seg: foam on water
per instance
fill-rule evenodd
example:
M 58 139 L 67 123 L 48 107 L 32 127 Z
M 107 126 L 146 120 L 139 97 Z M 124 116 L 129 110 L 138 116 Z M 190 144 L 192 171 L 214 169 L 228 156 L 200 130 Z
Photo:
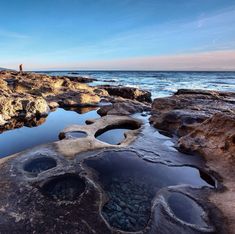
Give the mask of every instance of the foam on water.
M 139 87 L 143 89 L 149 90 L 152 94 L 153 98 L 157 97 L 161 97 L 168 96 L 172 94 L 179 89 L 185 88 L 192 89 L 208 89 L 224 91 L 235 91 L 235 72 L 177 72 L 143 71 L 75 71 L 81 76 L 88 77 L 98 79 L 90 85 L 96 85 L 107 84 L 107 81 L 111 80 L 115 80 L 115 85 L 122 85 L 134 87 Z M 50 72 L 50 75 L 71 75 L 70 72 L 62 71 L 64 72 Z

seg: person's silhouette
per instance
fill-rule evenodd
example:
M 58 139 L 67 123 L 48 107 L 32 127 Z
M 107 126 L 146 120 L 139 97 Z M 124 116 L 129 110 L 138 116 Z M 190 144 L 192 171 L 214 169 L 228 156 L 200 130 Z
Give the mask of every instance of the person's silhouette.
M 20 73 L 23 73 L 23 64 L 20 64 L 19 67 Z

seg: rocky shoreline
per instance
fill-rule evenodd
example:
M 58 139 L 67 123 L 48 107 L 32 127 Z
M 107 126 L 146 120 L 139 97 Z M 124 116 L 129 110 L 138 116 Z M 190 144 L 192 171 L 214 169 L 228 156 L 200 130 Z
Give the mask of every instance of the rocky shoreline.
M 151 96 L 149 92 L 124 87 L 120 87 L 117 89 L 109 87 L 92 87 L 85 83 L 93 82 L 93 79 L 80 77 L 70 77 L 66 76 L 62 77 L 58 77 L 33 73 L 26 73 L 20 74 L 19 72 L 9 71 L 0 71 L 0 90 L 1 94 L 0 99 L 0 126 L 4 125 L 8 122 L 16 118 L 32 119 L 34 117 L 40 117 L 48 115 L 51 109 L 58 107 L 99 106 L 102 99 L 107 103 L 109 102 L 113 104 L 120 114 L 128 114 L 146 110 L 150 110 Z M 113 107 L 110 106 L 101 108 L 100 113 L 110 114 Z
M 2 217 L 0 221 L 0 231 L 6 233 L 12 233 L 18 229 L 20 233 L 25 233 L 23 229 L 27 227 L 26 233 L 56 232 L 62 234 L 65 227 L 72 233 L 76 230 L 80 233 L 128 233 L 134 230 L 138 233 L 170 233 L 174 230 L 178 233 L 234 233 L 235 227 L 235 184 L 234 180 L 235 172 L 235 93 L 199 90 L 180 90 L 171 97 L 151 99 L 151 93 L 134 88 L 108 85 L 93 87 L 88 84 L 94 80 L 81 77 L 58 77 L 41 74 L 29 73 L 20 73 L 13 71 L 0 71 L 0 126 L 2 131 L 16 128 L 34 121 L 40 121 L 40 117 L 46 117 L 54 108 L 62 107 L 95 106 L 99 107 L 98 113 L 103 117 L 97 120 L 89 120 L 85 126 L 71 126 L 63 130 L 60 135 L 62 140 L 54 143 L 37 147 L 0 160 L 1 174 L 0 210 Z M 107 194 L 112 194 L 113 205 L 104 205 L 106 214 L 113 216 L 118 228 L 112 227 L 112 217 L 102 218 L 102 206 L 108 198 L 105 194 L 105 188 L 94 171 L 87 169 L 85 163 L 91 157 L 98 158 L 108 150 L 119 153 L 124 152 L 128 154 L 133 153 L 150 163 L 164 163 L 166 167 L 190 165 L 206 172 L 210 182 L 214 177 L 217 182 L 217 191 L 212 191 L 208 188 L 195 190 L 186 186 L 180 187 L 164 188 L 165 185 L 154 185 L 159 191 L 152 202 L 151 210 L 149 203 L 147 216 L 143 217 L 145 228 L 141 231 L 141 223 L 137 224 L 134 218 L 131 223 L 126 221 L 120 222 L 117 217 L 118 211 L 121 217 L 125 219 L 125 212 L 116 209 L 115 197 L 118 186 L 123 186 L 120 182 L 111 181 L 113 190 Z M 183 194 L 189 198 L 184 198 L 177 194 L 182 200 L 192 199 L 192 193 L 196 194 L 194 198 L 202 208 L 193 207 L 199 210 L 204 208 L 206 218 L 202 228 L 197 223 L 191 224 L 185 223 L 169 213 L 169 207 L 165 204 L 171 189 L 176 193 Z M 132 126 L 133 130 L 127 132 L 125 140 L 116 146 L 107 144 L 96 139 L 97 132 L 104 131 L 126 125 Z M 174 136 L 176 140 L 176 147 L 180 152 L 166 144 L 170 139 L 162 135 L 157 137 L 152 127 L 148 127 L 142 122 L 129 116 L 136 113 L 151 114 L 149 121 L 156 128 Z M 38 164 L 44 168 L 34 169 L 39 173 L 35 176 L 24 170 L 26 164 L 42 156 L 47 159 Z M 54 204 L 47 196 L 55 196 L 59 201 L 54 208 L 57 216 L 54 220 L 55 224 L 47 218 L 54 215 L 46 209 Z M 65 137 L 72 132 L 79 132 L 86 133 L 84 138 Z M 131 188 L 136 189 L 135 179 L 125 180 L 122 175 L 123 184 L 131 182 Z M 62 177 L 62 185 L 55 185 L 58 181 L 51 183 L 54 177 Z M 27 203 L 34 209 L 30 213 L 31 218 L 27 216 Z M 82 213 L 82 218 L 75 221 L 73 217 Z M 76 181 L 80 181 L 83 187 L 75 187 Z M 205 163 L 197 160 L 201 155 L 205 159 Z M 121 187 L 122 196 L 129 196 Z M 71 186 L 70 193 L 62 190 Z M 129 225 L 130 229 L 121 227 L 125 223 Z M 176 185 L 176 181 L 170 181 L 168 185 Z M 44 223 L 45 227 L 40 227 L 40 222 Z M 161 228 L 159 225 L 160 219 L 163 223 Z M 9 227 L 13 228 L 11 232 L 7 232 Z M 75 195 L 81 197 L 76 201 Z M 19 195 L 13 196 L 17 190 Z M 89 208 L 92 215 L 88 215 Z M 53 165 L 51 170 L 48 165 Z M 167 212 L 169 217 L 165 216 Z

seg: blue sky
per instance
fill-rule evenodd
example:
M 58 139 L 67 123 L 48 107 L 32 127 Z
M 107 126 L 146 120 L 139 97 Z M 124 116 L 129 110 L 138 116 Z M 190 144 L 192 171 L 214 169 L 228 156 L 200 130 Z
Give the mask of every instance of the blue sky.
M 24 63 L 27 69 L 117 69 L 185 70 L 190 69 L 203 70 L 231 70 L 235 69 L 235 0 L 229 0 L 109 0 L 43 0 L 39 1 L 25 0 L 10 0 L 1 2 L 0 27 L 0 67 L 16 68 L 19 63 Z M 207 59 L 200 62 L 206 53 Z

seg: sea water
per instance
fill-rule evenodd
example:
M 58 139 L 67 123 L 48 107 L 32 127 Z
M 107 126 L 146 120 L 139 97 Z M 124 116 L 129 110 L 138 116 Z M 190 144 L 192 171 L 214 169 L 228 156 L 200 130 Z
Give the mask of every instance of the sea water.
M 160 97 L 170 96 L 179 89 L 202 89 L 211 90 L 228 91 L 235 92 L 235 72 L 172 72 L 150 71 L 52 71 L 48 72 L 40 72 L 42 73 L 46 73 L 50 75 L 56 75 L 81 76 L 98 79 L 90 84 L 91 86 L 109 84 L 114 85 L 121 85 L 140 88 L 145 89 L 151 92 L 153 98 Z

